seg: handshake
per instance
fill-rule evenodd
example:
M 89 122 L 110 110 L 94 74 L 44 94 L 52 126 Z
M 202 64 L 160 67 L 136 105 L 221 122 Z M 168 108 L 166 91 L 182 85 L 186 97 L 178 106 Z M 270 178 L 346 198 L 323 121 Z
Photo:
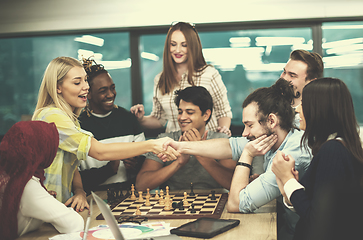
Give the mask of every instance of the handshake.
M 194 128 L 184 132 L 179 139 L 179 141 L 176 141 L 168 137 L 152 140 L 150 141 L 154 141 L 155 147 L 154 145 L 154 149 L 152 152 L 158 156 L 163 162 L 175 160 L 182 156 L 186 147 L 189 146 L 182 143 L 185 142 L 205 140 L 207 135 L 207 131 L 205 132 L 203 136 L 201 136 L 198 130 Z

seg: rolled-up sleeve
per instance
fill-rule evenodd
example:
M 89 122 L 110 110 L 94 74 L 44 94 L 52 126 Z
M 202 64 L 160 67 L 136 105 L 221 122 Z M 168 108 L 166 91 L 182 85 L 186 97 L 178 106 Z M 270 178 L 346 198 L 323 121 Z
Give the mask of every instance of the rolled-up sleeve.
M 239 159 L 242 154 L 243 150 L 245 146 L 248 142 L 247 138 L 243 137 L 233 137 L 229 138 L 229 141 L 232 152 L 232 159 L 236 161 L 240 160 Z
M 252 212 L 276 198 L 281 194 L 277 185 L 275 176 L 271 170 L 270 166 L 266 171 L 266 172 L 262 174 L 256 179 L 249 184 L 245 188 L 240 191 L 239 198 L 240 202 L 239 207 L 240 212 L 247 213 Z
M 93 136 L 93 134 L 87 131 L 80 129 L 80 127 L 75 125 L 75 123 L 62 111 L 56 108 L 48 110 L 44 116 L 43 121 L 50 122 L 55 122 L 56 126 L 59 133 L 59 149 L 63 149 L 61 150 L 72 153 L 76 155 L 78 160 L 84 160 L 87 158 L 88 154 L 91 144 L 91 139 Z

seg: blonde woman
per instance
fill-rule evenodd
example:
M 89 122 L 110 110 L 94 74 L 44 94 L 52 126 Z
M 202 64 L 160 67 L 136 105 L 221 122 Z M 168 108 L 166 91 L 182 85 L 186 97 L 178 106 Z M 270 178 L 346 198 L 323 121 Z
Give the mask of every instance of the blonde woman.
M 157 154 L 163 152 L 162 143 L 167 139 L 150 140 L 142 142 L 128 143 L 118 143 L 104 144 L 97 141 L 90 132 L 84 131 L 80 127 L 77 119 L 81 111 L 86 105 L 89 86 L 87 80 L 87 75 L 82 64 L 76 59 L 69 57 L 59 57 L 52 60 L 49 64 L 46 70 L 40 87 L 37 105 L 32 120 L 41 120 L 47 122 L 54 122 L 59 132 L 59 145 L 56 156 L 50 167 L 45 170 L 45 174 L 46 178 L 44 184 L 47 189 L 56 192 L 56 197 L 59 201 L 76 208 L 77 211 L 81 211 L 88 206 L 80 175 L 78 171 L 78 167 L 81 160 L 85 160 L 88 155 L 100 161 L 108 160 L 116 160 L 128 158 L 143 154 L 147 152 L 153 152 Z M 171 159 L 175 159 L 178 153 L 169 147 L 167 153 Z
M 183 22 L 179 22 L 170 26 L 165 43 L 163 57 L 163 71 L 156 76 L 154 80 L 154 87 L 153 108 L 150 116 L 145 116 L 144 106 L 140 104 L 131 107 L 130 111 L 134 113 L 138 118 L 141 125 L 147 128 L 160 128 L 166 125 L 166 133 L 180 130 L 177 119 L 178 115 L 178 110 L 174 102 L 175 96 L 174 91 L 192 86 L 203 86 L 209 91 L 212 97 L 214 107 L 211 119 L 207 125 L 207 130 L 225 133 L 231 137 L 230 127 L 232 115 L 231 108 L 227 96 L 227 90 L 218 71 L 212 66 L 207 64 L 203 55 L 201 42 L 197 32 L 194 26 L 188 23 Z

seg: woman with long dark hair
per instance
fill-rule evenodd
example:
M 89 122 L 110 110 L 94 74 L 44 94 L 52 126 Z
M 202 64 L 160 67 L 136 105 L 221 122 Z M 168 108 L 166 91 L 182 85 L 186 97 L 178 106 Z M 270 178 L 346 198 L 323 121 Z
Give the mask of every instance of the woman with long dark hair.
M 363 153 L 359 133 L 359 129 L 354 112 L 353 103 L 349 90 L 343 81 L 333 78 L 323 78 L 312 81 L 304 87 L 302 95 L 302 105 L 296 109 L 300 114 L 300 128 L 305 130 L 301 143 L 303 147 L 310 147 L 314 156 L 308 169 L 299 183 L 297 173 L 294 168 L 295 161 L 292 157 L 281 152 L 278 153 L 273 162 L 272 171 L 274 172 L 286 205 L 296 210 L 300 218 L 295 230 L 294 239 L 361 239 L 362 218 L 363 210 L 362 204 L 363 200 L 362 180 L 363 172 Z

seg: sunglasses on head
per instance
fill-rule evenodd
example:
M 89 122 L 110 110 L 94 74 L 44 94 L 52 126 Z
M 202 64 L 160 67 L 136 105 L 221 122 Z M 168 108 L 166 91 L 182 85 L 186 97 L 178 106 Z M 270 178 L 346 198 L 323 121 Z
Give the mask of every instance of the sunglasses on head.
M 194 23 L 188 22 L 173 21 L 171 24 L 171 27 L 170 28 L 180 23 L 189 25 L 196 33 L 195 24 Z

